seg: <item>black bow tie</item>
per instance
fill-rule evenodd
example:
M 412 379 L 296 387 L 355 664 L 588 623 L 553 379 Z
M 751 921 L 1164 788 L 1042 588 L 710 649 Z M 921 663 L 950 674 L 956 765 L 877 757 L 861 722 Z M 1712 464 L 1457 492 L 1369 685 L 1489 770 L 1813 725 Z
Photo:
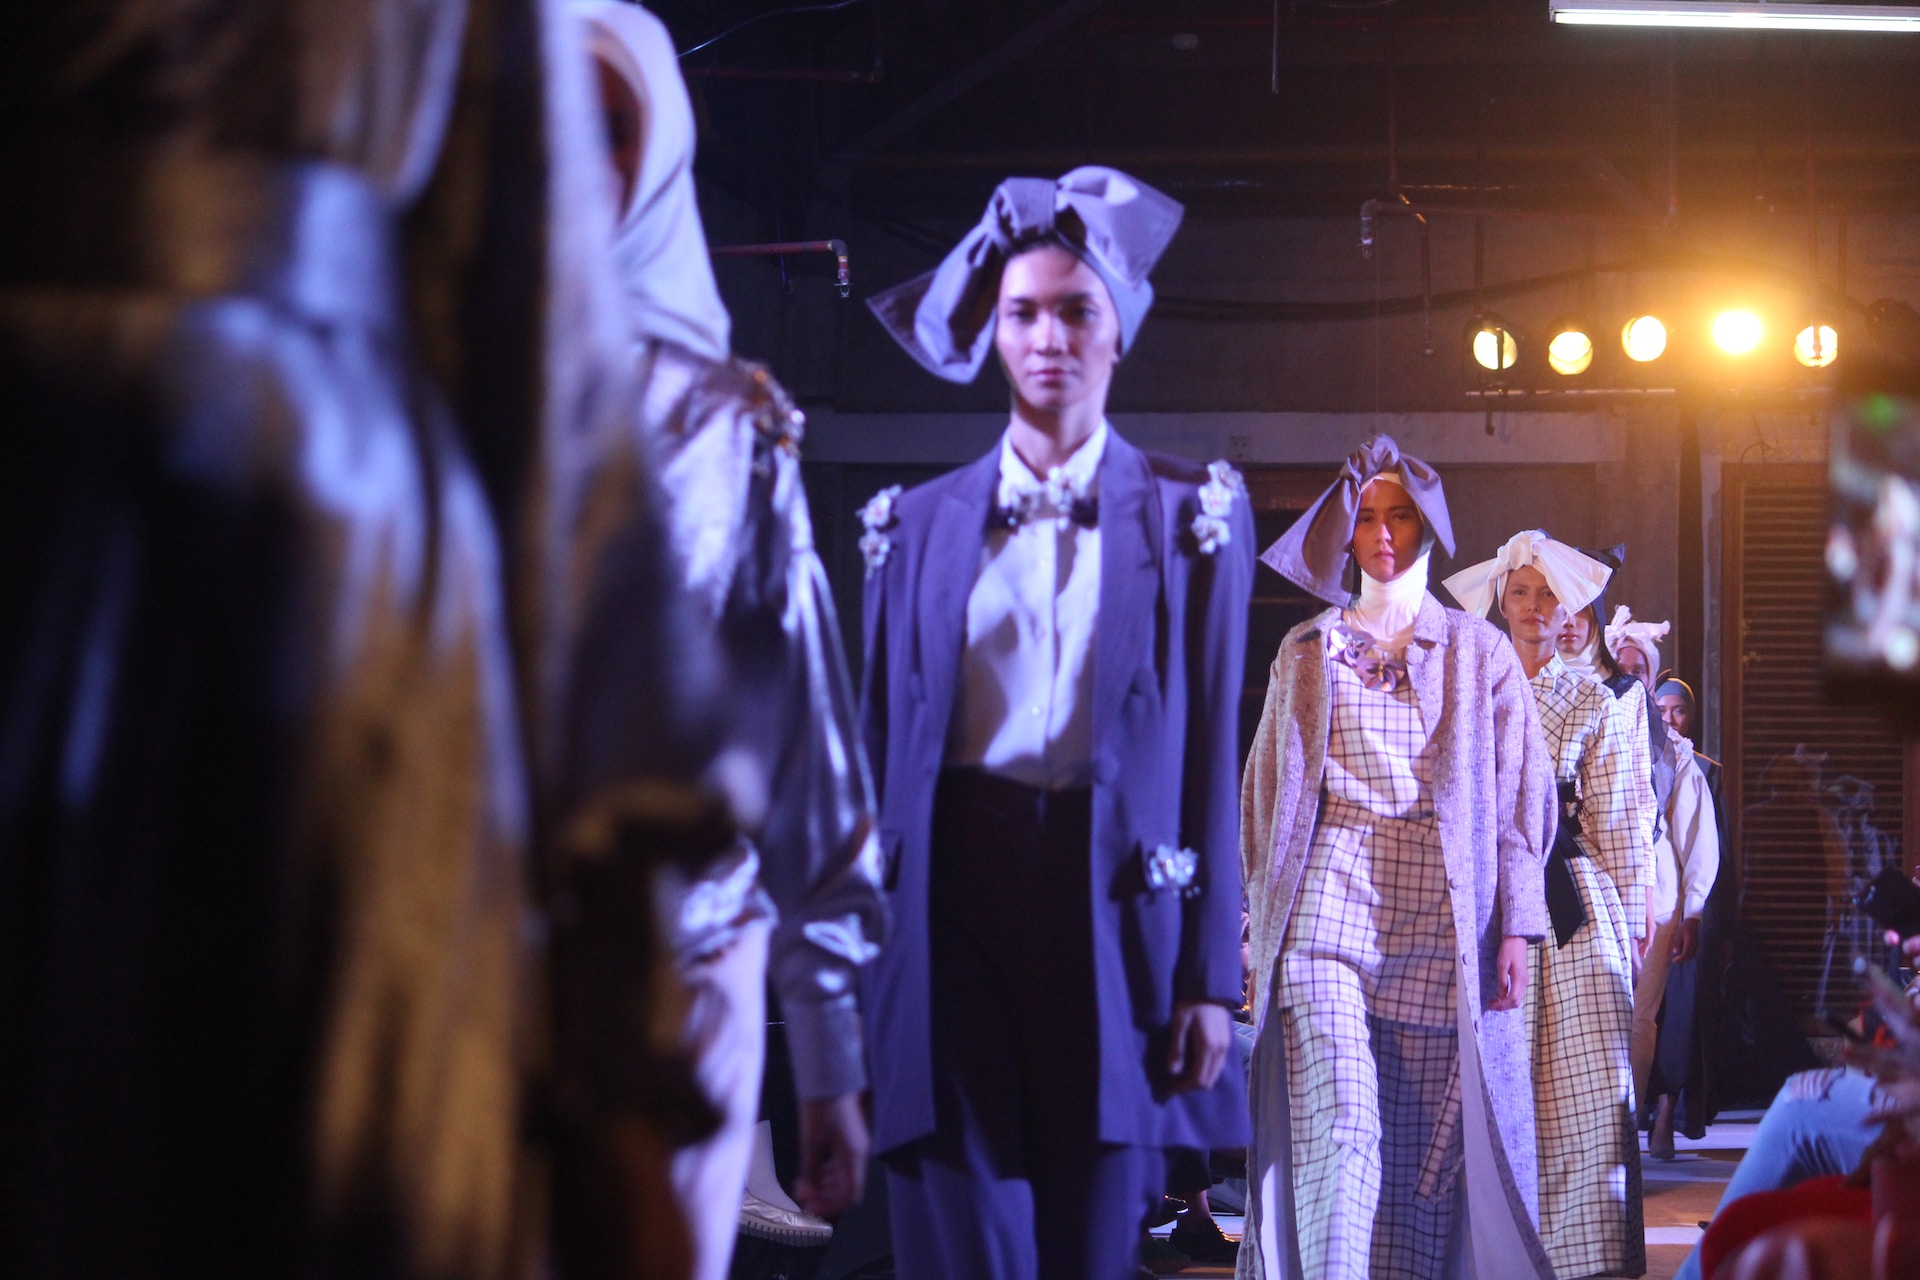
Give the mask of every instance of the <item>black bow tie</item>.
M 1043 514 L 1038 503 L 1017 504 L 1010 506 L 990 505 L 988 509 L 987 528 L 1014 530 L 1033 519 L 1052 518 L 1052 514 Z M 1077 526 L 1084 528 L 1096 528 L 1098 518 L 1098 500 L 1096 496 L 1072 499 L 1066 513 Z

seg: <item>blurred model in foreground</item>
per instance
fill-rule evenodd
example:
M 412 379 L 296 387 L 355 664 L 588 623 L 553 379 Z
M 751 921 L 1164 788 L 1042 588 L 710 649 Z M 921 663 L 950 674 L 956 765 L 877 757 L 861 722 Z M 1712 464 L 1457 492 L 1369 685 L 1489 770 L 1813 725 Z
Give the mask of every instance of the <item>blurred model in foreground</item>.
M 820 1216 L 835 1217 L 859 1197 L 869 1142 L 859 1099 L 866 1085 L 857 994 L 858 968 L 874 955 L 884 930 L 873 796 L 833 604 L 818 556 L 800 474 L 802 415 L 764 369 L 730 356 L 728 315 L 715 288 L 693 188 L 694 118 L 669 35 L 656 17 L 634 4 L 588 0 L 576 4 L 600 78 L 620 188 L 615 253 L 631 328 L 637 381 L 633 420 L 662 473 L 674 552 L 709 643 L 728 660 L 736 712 L 726 739 L 765 787 L 765 810 L 689 881 L 662 888 L 675 923 L 672 946 L 689 1005 L 683 1037 L 723 1125 L 715 1136 L 678 1152 L 672 1165 L 676 1198 L 693 1228 L 697 1280 L 719 1280 L 729 1268 L 761 1090 L 767 977 L 771 975 L 792 1054 L 802 1122 L 801 1205 Z
M 1514 535 L 1493 558 L 1455 574 L 1444 585 L 1473 614 L 1498 606 L 1529 681 L 1559 788 L 1560 821 L 1546 871 L 1546 895 L 1554 935 L 1536 950 L 1536 983 L 1527 1008 L 1538 1131 L 1540 1233 L 1557 1276 L 1639 1275 L 1644 1269 L 1640 1168 L 1630 1052 L 1635 937 L 1631 921 L 1644 918 L 1651 838 L 1645 820 L 1645 771 L 1636 768 L 1635 741 L 1645 744 L 1644 724 L 1604 687 L 1568 669 L 1554 645 L 1565 615 L 1587 606 L 1611 575 L 1608 567 L 1534 529 Z
M 1454 545 L 1441 480 L 1428 465 L 1379 436 L 1352 454 L 1331 487 L 1261 559 L 1333 607 L 1289 632 L 1272 664 L 1265 708 L 1242 788 L 1242 857 L 1251 908 L 1252 1001 L 1259 1033 L 1249 1084 L 1255 1125 L 1243 1274 L 1271 1280 L 1434 1280 L 1452 1276 L 1551 1277 L 1536 1229 L 1534 1119 L 1524 1022 L 1529 946 L 1548 931 L 1540 874 L 1553 823 L 1553 780 L 1521 666 L 1499 632 L 1486 622 L 1443 607 L 1427 591 L 1430 550 Z
M 896 1265 L 903 1280 L 1133 1280 L 1139 1225 L 1163 1182 L 1163 1146 L 1234 1147 L 1247 1137 L 1241 1070 L 1231 1066 L 1231 1009 L 1241 1004 L 1234 778 L 1253 525 L 1237 472 L 1140 452 L 1109 427 L 1104 410 L 1115 365 L 1131 351 L 1153 294 L 1146 277 L 1179 225 L 1180 206 L 1126 174 L 1088 166 L 1060 178 L 1002 182 L 980 223 L 936 270 L 873 299 L 874 310 L 908 352 L 939 377 L 968 382 L 995 350 L 1012 387 L 1012 420 L 999 445 L 979 461 L 909 492 L 885 490 L 866 506 L 866 737 L 878 780 L 896 941 L 874 966 L 869 1013 L 877 1146 L 887 1157 Z
M 676 770 L 701 767 L 709 740 L 687 708 L 713 691 L 677 640 L 648 468 L 609 409 L 622 375 L 604 264 L 608 217 L 583 58 L 554 6 L 529 0 L 299 0 L 256 6 L 114 2 L 10 7 L 0 25 L 9 168 L 7 235 L 0 251 L 0 362 L 12 427 L 0 501 L 0 674 L 7 683 L 0 826 L 0 1275 L 27 1277 L 510 1277 L 545 1259 L 549 1185 L 632 1209 L 665 1166 L 634 1138 L 637 1116 L 702 1123 L 684 1075 L 647 1051 L 655 974 L 650 890 L 664 832 L 701 803 Z M 595 1274 L 573 1215 L 555 1223 L 564 1275 Z M 637 700 L 657 709 L 647 721 L 596 720 L 599 705 Z M 661 1234 L 651 1254 L 677 1266 L 681 1242 Z

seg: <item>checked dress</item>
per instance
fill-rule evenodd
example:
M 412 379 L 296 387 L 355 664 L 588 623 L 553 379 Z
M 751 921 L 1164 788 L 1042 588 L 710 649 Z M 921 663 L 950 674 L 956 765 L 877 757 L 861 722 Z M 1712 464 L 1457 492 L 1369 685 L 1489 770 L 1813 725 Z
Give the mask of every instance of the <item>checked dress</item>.
M 1629 910 L 1644 910 L 1651 844 L 1650 801 L 1644 768 L 1637 769 L 1634 736 L 1645 739 L 1643 704 L 1631 697 L 1617 700 L 1607 689 L 1566 668 L 1557 654 L 1530 682 L 1557 778 L 1577 784 L 1580 857 L 1569 860 L 1588 918 L 1563 948 L 1551 936 L 1533 951 L 1535 965 L 1527 1005 L 1538 1126 L 1540 1235 L 1558 1276 L 1639 1276 L 1645 1269 L 1641 1179 L 1630 1051 L 1633 980 Z
M 1462 1153 L 1454 923 L 1432 794 L 1434 751 L 1404 666 L 1386 660 L 1362 633 L 1329 627 L 1330 728 L 1318 820 L 1280 960 L 1276 1003 L 1288 1042 L 1294 1173 L 1305 1275 L 1358 1280 L 1429 1280 L 1448 1273 Z

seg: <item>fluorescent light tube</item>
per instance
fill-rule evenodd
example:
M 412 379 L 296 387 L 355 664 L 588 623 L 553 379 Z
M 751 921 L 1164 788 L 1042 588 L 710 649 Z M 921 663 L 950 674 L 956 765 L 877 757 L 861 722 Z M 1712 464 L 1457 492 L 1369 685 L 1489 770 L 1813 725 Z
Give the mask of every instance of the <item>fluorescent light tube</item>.
M 1666 3 L 1633 3 L 1628 0 L 1550 0 L 1551 20 L 1562 24 L 1654 28 L 1699 28 L 1712 29 L 1882 32 L 1920 34 L 1920 7 L 1901 6 L 1755 2 L 1748 0 L 1670 0 Z

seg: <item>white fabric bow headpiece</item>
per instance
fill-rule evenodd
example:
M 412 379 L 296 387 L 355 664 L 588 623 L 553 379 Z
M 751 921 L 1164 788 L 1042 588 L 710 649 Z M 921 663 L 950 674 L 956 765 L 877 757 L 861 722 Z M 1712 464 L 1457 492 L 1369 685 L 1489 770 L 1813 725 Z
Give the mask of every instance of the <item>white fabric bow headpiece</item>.
M 1575 613 L 1596 599 L 1612 575 L 1611 568 L 1537 529 L 1523 531 L 1510 538 L 1492 559 L 1475 564 L 1448 577 L 1443 584 L 1469 614 L 1486 617 L 1498 601 L 1508 575 L 1515 569 L 1530 566 L 1540 571 L 1562 606 Z
M 1605 627 L 1604 634 L 1608 651 L 1617 656 L 1624 644 L 1640 648 L 1657 669 L 1659 659 L 1659 642 L 1667 636 L 1672 624 L 1667 621 L 1655 623 L 1634 621 L 1629 606 L 1621 605 L 1616 607 L 1612 618 Z

